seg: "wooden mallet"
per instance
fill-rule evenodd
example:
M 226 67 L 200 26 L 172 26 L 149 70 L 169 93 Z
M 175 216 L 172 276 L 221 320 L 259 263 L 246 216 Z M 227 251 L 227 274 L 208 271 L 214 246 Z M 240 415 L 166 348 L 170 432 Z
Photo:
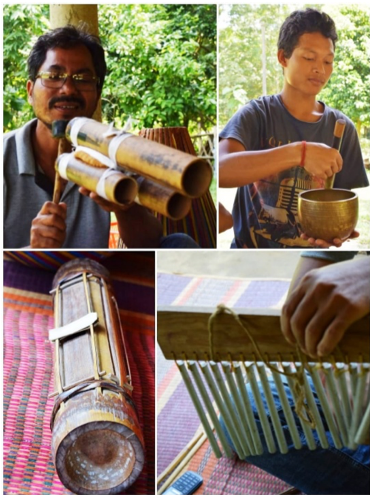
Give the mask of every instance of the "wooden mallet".
M 68 122 L 67 120 L 57 120 L 52 123 L 52 134 L 54 138 L 59 139 L 58 150 L 58 158 L 62 153 L 71 153 L 71 143 L 66 139 L 65 134 L 66 129 Z M 54 185 L 53 198 L 53 203 L 58 204 L 65 186 L 66 182 L 60 175 L 56 166 L 55 168 L 56 172 Z

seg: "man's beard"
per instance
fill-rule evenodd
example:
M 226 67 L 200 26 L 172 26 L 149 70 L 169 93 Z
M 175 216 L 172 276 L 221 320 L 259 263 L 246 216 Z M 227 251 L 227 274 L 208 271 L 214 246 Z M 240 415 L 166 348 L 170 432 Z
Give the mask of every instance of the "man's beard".
M 49 110 L 52 110 L 55 104 L 60 103 L 77 103 L 79 106 L 79 110 L 84 110 L 86 106 L 85 101 L 81 98 L 74 96 L 63 96 L 59 97 L 54 97 L 49 101 L 48 106 Z M 48 129 L 52 130 L 52 122 L 48 122 L 43 118 L 37 115 L 36 114 L 36 118 L 45 125 Z M 90 115 L 82 115 L 83 117 L 87 117 L 89 118 L 93 115 L 93 111 Z M 72 119 L 64 119 L 68 121 Z

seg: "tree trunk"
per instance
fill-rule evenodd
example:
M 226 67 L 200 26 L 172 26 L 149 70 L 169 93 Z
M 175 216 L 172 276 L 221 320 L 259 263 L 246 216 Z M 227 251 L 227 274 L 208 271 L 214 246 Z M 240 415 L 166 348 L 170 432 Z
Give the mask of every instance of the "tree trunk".
M 52 29 L 64 26 L 68 24 L 77 26 L 81 23 L 86 23 L 88 30 L 91 34 L 98 35 L 98 16 L 97 5 L 89 5 L 81 4 L 77 5 L 61 4 L 50 4 L 50 21 Z
M 50 24 L 52 29 L 69 25 L 77 26 L 84 24 L 86 30 L 90 33 L 98 36 L 99 29 L 98 28 L 98 8 L 97 4 L 92 5 L 82 4 L 75 5 L 65 4 L 50 4 Z M 94 119 L 101 122 L 101 101 L 99 100 L 98 104 L 93 116 Z

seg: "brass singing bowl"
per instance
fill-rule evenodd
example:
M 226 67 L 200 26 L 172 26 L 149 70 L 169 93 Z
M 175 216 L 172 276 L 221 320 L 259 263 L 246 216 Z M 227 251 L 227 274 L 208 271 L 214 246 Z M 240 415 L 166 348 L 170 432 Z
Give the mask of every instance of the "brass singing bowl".
M 358 196 L 353 191 L 342 189 L 312 189 L 300 193 L 298 197 L 298 216 L 302 231 L 305 234 L 316 239 L 321 239 L 328 242 L 332 242 L 336 237 L 343 241 L 349 237 L 355 228 L 358 220 L 358 209 L 359 211 Z

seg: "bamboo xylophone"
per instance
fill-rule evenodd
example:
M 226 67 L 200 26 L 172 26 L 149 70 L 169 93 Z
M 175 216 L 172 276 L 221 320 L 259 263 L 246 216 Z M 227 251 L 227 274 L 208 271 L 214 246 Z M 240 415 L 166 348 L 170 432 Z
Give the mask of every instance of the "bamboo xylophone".
M 311 450 L 318 448 L 312 433 L 316 430 L 321 448 L 328 448 L 325 421 L 338 450 L 344 446 L 354 449 L 360 444 L 367 443 L 370 424 L 370 365 L 370 319 L 366 317 L 352 325 L 335 351 L 327 358 L 314 360 L 287 343 L 281 333 L 279 310 L 271 309 L 238 310 L 238 314 L 221 306 L 216 312 L 209 308 L 171 306 L 158 308 L 157 319 L 158 342 L 166 359 L 175 360 L 214 452 L 217 457 L 222 456 L 222 449 L 228 457 L 232 452 L 219 419 L 220 414 L 239 458 L 261 454 L 267 450 L 271 454 L 288 452 L 287 439 L 273 400 L 271 388 L 277 391 L 283 412 L 284 420 L 296 449 L 303 448 L 298 429 L 303 431 L 307 447 Z M 286 392 L 289 388 L 294 399 L 294 408 L 288 401 Z M 314 396 L 318 397 L 322 412 L 317 407 Z M 252 410 L 251 398 L 255 402 L 256 411 Z

